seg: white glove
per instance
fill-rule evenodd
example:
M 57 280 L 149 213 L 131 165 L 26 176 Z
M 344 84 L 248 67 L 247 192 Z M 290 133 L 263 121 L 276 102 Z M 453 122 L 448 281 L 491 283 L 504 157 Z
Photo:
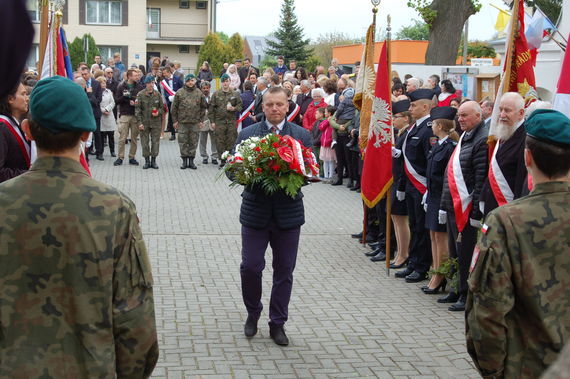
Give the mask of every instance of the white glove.
M 439 209 L 438 219 L 438 223 L 443 225 L 446 224 L 447 220 L 447 215 L 446 211 L 440 210 Z
M 394 148 L 396 147 L 392 147 L 392 157 L 395 158 L 399 158 L 401 155 L 402 151 L 399 149 Z
M 405 199 L 405 192 L 401 191 L 397 191 L 396 194 L 396 196 L 397 200 L 402 201 Z
M 168 98 L 171 104 L 173 102 L 174 96 L 172 95 L 168 97 Z
M 428 192 L 426 191 L 423 196 L 422 199 L 421 203 L 423 206 L 424 212 L 427 212 L 427 200 Z
M 470 225 L 475 228 L 479 229 L 481 226 L 481 222 L 478 220 L 477 220 L 470 218 L 469 221 L 470 221 Z

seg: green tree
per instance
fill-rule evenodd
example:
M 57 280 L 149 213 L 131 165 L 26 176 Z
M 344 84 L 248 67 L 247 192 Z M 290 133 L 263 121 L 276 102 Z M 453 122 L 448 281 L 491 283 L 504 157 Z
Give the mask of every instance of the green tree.
M 237 59 L 242 59 L 244 55 L 244 42 L 242 38 L 239 33 L 234 33 L 227 42 L 226 47 L 227 54 L 226 59 L 227 62 L 232 63 Z
M 283 0 L 280 19 L 279 28 L 275 31 L 274 35 L 276 42 L 269 40 L 267 42 L 269 47 L 265 54 L 272 56 L 276 56 L 283 55 L 286 60 L 295 59 L 302 66 L 312 53 L 311 49 L 308 48 L 309 40 L 303 38 L 303 28 L 298 24 L 297 17 L 295 13 L 295 0 Z
M 208 62 L 212 71 L 215 75 L 221 72 L 226 56 L 226 47 L 220 38 L 218 34 L 213 33 L 209 33 L 204 40 L 204 44 L 201 46 L 199 51 L 198 70 L 204 60 Z
M 413 25 L 403 27 L 400 31 L 396 33 L 395 37 L 399 40 L 429 40 L 429 29 L 428 25 L 424 22 L 417 20 L 415 20 Z
M 261 74 L 268 68 L 272 68 L 276 66 L 277 64 L 276 60 L 274 57 L 270 56 L 267 56 L 259 63 L 259 67 L 260 73 Z
M 311 72 L 315 71 L 316 67 L 323 64 L 321 60 L 318 56 L 314 55 L 313 55 L 309 57 L 305 63 L 305 70 L 306 68 L 307 72 Z
M 315 42 L 310 46 L 313 51 L 312 63 L 316 62 L 315 58 L 319 59 L 316 65 L 330 65 L 332 57 L 332 48 L 335 46 L 345 45 L 359 43 L 360 41 L 350 37 L 341 32 L 330 32 L 328 33 L 319 35 Z M 309 62 L 304 62 L 307 67 Z
M 221 31 L 217 32 L 216 33 L 220 39 L 224 44 L 228 42 L 230 37 L 225 33 Z
M 479 11 L 481 7 L 480 0 L 407 0 L 407 6 L 416 10 L 429 27 L 429 44 L 426 54 L 426 65 L 454 65 L 457 57 L 457 53 L 461 39 L 462 31 L 465 23 L 468 18 Z
M 95 62 L 93 58 L 97 55 L 100 55 L 100 52 L 93 37 L 89 34 L 84 34 L 81 38 L 77 37 L 69 44 L 69 48 L 70 58 L 73 70 L 76 70 L 80 62 L 85 62 L 89 66 Z M 85 49 L 85 39 L 87 39 L 88 47 L 87 52 Z
M 473 42 L 469 42 L 467 52 L 469 58 L 495 58 L 496 54 L 495 49 L 485 42 L 475 41 Z M 460 44 L 458 53 L 458 57 L 463 56 L 463 44 Z

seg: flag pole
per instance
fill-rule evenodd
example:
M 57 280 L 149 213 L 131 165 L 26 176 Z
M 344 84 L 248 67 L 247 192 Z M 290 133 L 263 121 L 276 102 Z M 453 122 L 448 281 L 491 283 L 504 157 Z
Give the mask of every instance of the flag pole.
M 40 23 L 39 53 L 39 58 L 38 62 L 37 71 L 41 74 L 47 42 L 48 37 L 49 21 L 49 0 L 39 0 L 39 8 L 41 16 Z
M 391 220 L 392 202 L 392 196 L 391 196 L 393 184 L 388 187 L 385 195 L 386 197 L 386 234 L 385 232 L 386 240 L 385 252 L 386 256 L 386 273 L 388 277 L 390 274 L 391 246 L 391 230 L 392 224 Z M 391 17 L 389 14 L 387 17 L 387 36 L 386 40 L 387 66 L 389 76 L 391 79 Z M 392 128 L 391 133 L 391 137 L 392 147 L 394 144 L 394 139 L 393 122 L 391 122 Z M 390 117 L 392 120 L 392 112 L 390 112 Z

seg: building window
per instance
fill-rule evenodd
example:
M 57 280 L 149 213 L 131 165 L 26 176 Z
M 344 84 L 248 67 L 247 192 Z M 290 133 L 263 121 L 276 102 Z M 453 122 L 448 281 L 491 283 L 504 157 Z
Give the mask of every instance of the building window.
M 26 66 L 28 67 L 28 70 L 34 71 L 38 70 L 36 66 L 39 59 L 39 48 L 38 44 L 33 44 L 32 46 L 26 62 Z
M 40 22 L 40 15 L 39 0 L 26 0 L 26 5 L 30 18 L 32 22 Z
M 108 59 L 113 57 L 114 53 L 119 53 L 122 58 L 123 54 L 122 49 L 120 46 L 98 46 L 100 52 L 101 58 L 103 63 L 106 64 Z
M 199 9 L 207 9 L 207 1 L 197 1 L 196 4 L 196 8 Z
M 179 52 L 180 53 L 185 53 L 185 54 L 189 53 L 189 45 L 180 45 L 178 46 Z
M 188 0 L 180 0 L 179 3 L 179 8 L 184 9 L 189 9 L 190 5 L 190 1 Z
M 97 24 L 118 25 L 122 24 L 122 1 L 110 1 L 88 0 L 86 3 L 86 24 Z

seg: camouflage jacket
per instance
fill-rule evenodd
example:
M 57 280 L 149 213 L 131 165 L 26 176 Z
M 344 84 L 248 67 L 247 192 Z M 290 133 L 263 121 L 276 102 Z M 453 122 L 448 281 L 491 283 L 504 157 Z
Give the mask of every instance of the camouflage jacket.
M 121 192 L 90 177 L 77 161 L 61 157 L 42 157 L 37 159 L 28 172 L 0 185 L 0 336 L 0 377 L 103 378 L 125 377 L 142 378 L 150 376 L 158 358 L 151 269 L 133 202 Z
M 242 111 L 242 102 L 239 92 L 231 90 L 226 92 L 220 89 L 213 94 L 210 101 L 208 113 L 208 117 L 212 123 L 224 123 L 228 124 L 237 122 L 236 113 Z M 229 102 L 236 110 L 230 111 L 226 108 Z
M 191 88 L 185 85 L 177 91 L 174 97 L 171 109 L 173 122 L 187 123 L 196 124 L 203 121 L 207 107 L 208 107 L 205 97 L 201 91 L 195 87 Z
M 529 195 L 494 210 L 486 218 L 474 256 L 469 279 L 469 292 L 466 310 L 467 348 L 483 378 L 537 378 L 553 362 L 570 338 L 570 182 L 549 182 L 538 184 Z
M 154 91 L 150 94 L 145 90 L 139 92 L 137 96 L 135 108 L 135 114 L 138 125 L 142 124 L 146 126 L 161 126 L 162 117 L 161 117 L 164 112 L 164 103 L 162 97 L 158 91 Z M 156 108 L 157 116 L 153 117 L 152 113 Z

